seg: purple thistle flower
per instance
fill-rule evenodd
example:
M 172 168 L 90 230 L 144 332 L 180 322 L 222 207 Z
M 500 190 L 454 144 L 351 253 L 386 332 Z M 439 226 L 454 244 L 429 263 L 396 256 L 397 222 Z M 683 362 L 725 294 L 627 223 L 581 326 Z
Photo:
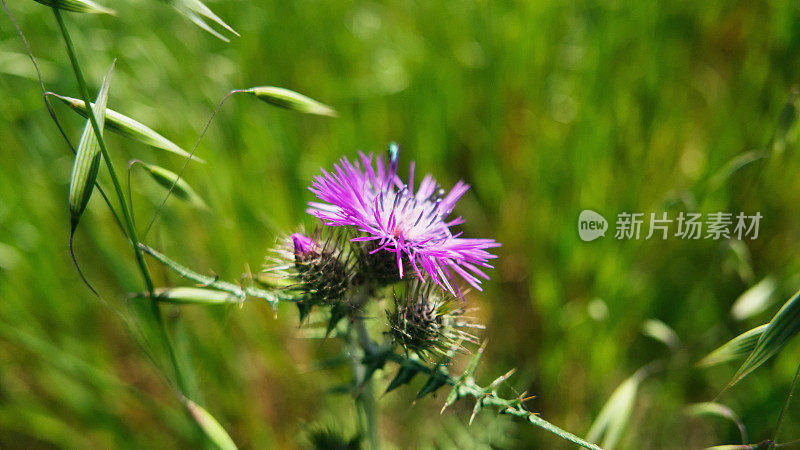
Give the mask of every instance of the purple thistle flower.
M 373 242 L 374 247 L 369 254 L 384 251 L 394 253 L 400 278 L 403 277 L 404 260 L 408 262 L 420 279 L 424 279 L 423 272 L 434 282 L 454 294 L 460 291 L 453 278 L 454 271 L 476 289 L 481 290 L 479 277 L 489 280 L 481 268 L 491 268 L 487 260 L 497 257 L 486 250 L 501 245 L 491 239 L 467 239 L 451 232 L 450 227 L 464 223 L 461 217 L 447 220 L 456 203 L 470 187 L 461 180 L 447 193 L 441 189 L 430 174 L 425 176 L 415 192 L 414 187 L 414 162 L 410 165 L 408 185 L 403 184 L 397 174 L 397 147 L 392 145 L 389 160 L 359 152 L 359 160 L 352 162 L 343 156 L 332 172 L 324 171 L 315 177 L 310 190 L 323 202 L 310 202 L 307 212 L 322 220 L 327 226 L 353 226 L 364 235 L 351 240 Z

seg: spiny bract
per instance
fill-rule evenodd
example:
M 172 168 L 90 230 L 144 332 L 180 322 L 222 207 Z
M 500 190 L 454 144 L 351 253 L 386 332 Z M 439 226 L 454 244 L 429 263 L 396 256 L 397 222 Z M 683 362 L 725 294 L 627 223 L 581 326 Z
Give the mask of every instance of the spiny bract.
M 450 296 L 445 292 L 429 285 L 425 288 L 418 282 L 409 282 L 404 294 L 399 297 L 394 295 L 394 311 L 387 311 L 390 333 L 394 341 L 408 353 L 414 352 L 425 360 L 434 354 L 442 355 L 454 348 L 463 349 L 462 342 L 478 343 L 478 339 L 467 330 L 472 329 L 484 329 L 483 325 L 473 322 L 471 318 L 464 316 L 466 312 L 460 299 Z

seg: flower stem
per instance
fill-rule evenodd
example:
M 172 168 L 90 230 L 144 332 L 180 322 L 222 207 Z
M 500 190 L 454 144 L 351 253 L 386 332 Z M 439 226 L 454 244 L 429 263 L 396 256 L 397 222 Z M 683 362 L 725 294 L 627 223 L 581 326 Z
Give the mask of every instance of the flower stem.
M 369 339 L 362 318 L 353 318 L 344 339 L 350 359 L 350 363 L 354 378 L 354 384 L 357 390 L 355 398 L 359 432 L 367 438 L 371 450 L 378 450 L 380 447 L 377 408 L 373 384 L 371 380 L 371 372 L 367 367 L 369 356 L 373 354 L 375 344 Z M 352 336 L 355 330 L 356 336 Z
M 121 208 L 127 232 L 127 236 L 133 248 L 136 260 L 143 278 L 144 283 L 149 294 L 153 297 L 154 286 L 139 245 L 135 227 L 132 220 L 123 191 L 102 135 L 101 130 L 94 113 L 85 80 L 78 61 L 72 41 L 59 9 L 54 7 L 53 11 L 66 47 L 67 53 L 74 72 L 81 95 L 87 108 L 87 114 L 107 167 Z M 184 392 L 185 383 L 176 354 L 168 335 L 157 301 L 153 299 L 151 303 L 151 311 L 156 322 L 162 339 L 168 351 L 174 370 L 179 391 Z
M 377 403 L 371 376 L 368 379 L 359 381 L 361 387 L 357 399 L 363 408 L 366 421 L 366 430 L 371 449 L 374 450 L 379 450 L 379 423 Z M 354 323 L 359 344 L 363 349 L 365 356 L 372 354 L 375 350 L 375 343 L 370 339 L 365 327 L 363 319 L 357 318 Z M 361 367 L 361 373 L 365 372 L 362 358 Z

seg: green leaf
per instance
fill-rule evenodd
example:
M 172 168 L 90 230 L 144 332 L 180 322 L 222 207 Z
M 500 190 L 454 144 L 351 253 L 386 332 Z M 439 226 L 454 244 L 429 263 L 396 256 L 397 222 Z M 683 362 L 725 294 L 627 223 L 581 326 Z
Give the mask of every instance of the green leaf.
M 709 181 L 709 187 L 713 190 L 718 188 L 721 186 L 736 173 L 747 166 L 755 162 L 768 157 L 769 156 L 768 152 L 761 150 L 752 150 L 740 154 L 734 157 L 719 170 Z
M 752 352 L 765 329 L 769 324 L 765 324 L 752 329 L 732 339 L 703 358 L 703 359 L 696 364 L 701 367 L 707 367 L 717 365 L 737 359 L 743 358 Z
M 167 151 L 200 162 L 205 162 L 200 158 L 193 155 L 183 149 L 176 144 L 145 125 L 129 117 L 111 109 L 106 109 L 106 128 L 111 131 L 126 137 L 136 140 L 154 148 Z M 56 94 L 49 93 L 64 103 L 83 117 L 88 117 L 84 101 L 82 100 Z
M 447 374 L 441 366 L 437 366 L 432 372 L 426 382 L 420 390 L 417 395 L 418 399 L 430 394 L 434 392 L 441 387 L 447 384 L 448 379 Z
M 337 305 L 330 309 L 330 319 L 327 324 L 325 336 L 329 336 L 339 323 L 343 319 L 348 316 L 349 312 L 349 307 L 341 305 Z
M 98 4 L 90 0 L 33 0 L 39 3 L 45 5 L 66 11 L 87 13 L 102 14 L 116 15 L 116 11 Z
M 191 415 L 212 443 L 218 448 L 224 450 L 235 450 L 237 448 L 234 442 L 228 434 L 215 418 L 207 411 L 189 399 L 184 397 L 183 400 L 184 404 Z
M 612 450 L 617 445 L 630 418 L 639 386 L 642 380 L 641 371 L 636 373 L 624 381 L 611 395 L 592 425 L 585 439 L 591 442 L 596 442 L 603 436 L 601 447 L 607 450 Z
M 331 107 L 296 92 L 282 88 L 270 86 L 262 86 L 243 90 L 241 92 L 253 94 L 259 99 L 275 106 L 304 113 L 334 117 L 338 116 L 337 112 Z
M 701 403 L 690 404 L 686 408 L 686 413 L 695 416 L 713 416 L 728 419 L 734 421 L 738 421 L 738 416 L 728 407 L 719 403 L 713 402 L 705 402 Z
M 297 301 L 296 305 L 298 309 L 299 319 L 300 324 L 302 324 L 306 318 L 310 314 L 313 307 L 309 302 L 301 301 Z
M 736 413 L 730 408 L 722 404 L 714 402 L 706 402 L 688 405 L 685 410 L 687 414 L 695 416 L 706 416 L 717 417 L 729 420 L 735 424 L 739 430 L 742 436 L 744 443 L 748 441 L 746 429 L 743 423 Z
M 101 157 L 99 143 L 93 129 L 91 121 L 87 120 L 78 146 L 70 179 L 69 198 L 69 204 L 71 219 L 71 232 L 75 230 L 92 194 L 97 179 Z M 115 65 L 112 63 L 111 67 L 105 77 L 96 101 L 97 106 L 93 110 L 94 114 L 102 135 L 111 74 Z
M 396 375 L 392 380 L 388 386 L 385 392 L 386 393 L 390 392 L 395 389 L 405 384 L 409 383 L 418 372 L 418 371 L 411 367 L 401 366 Z
M 758 283 L 746 290 L 734 303 L 731 309 L 731 314 L 734 319 L 739 320 L 743 320 L 751 317 L 763 311 L 770 306 L 771 302 L 772 296 L 776 288 L 776 283 L 773 277 L 767 276 Z
M 787 301 L 769 323 L 759 339 L 754 349 L 734 376 L 728 387 L 733 386 L 781 350 L 785 345 L 800 329 L 800 291 Z

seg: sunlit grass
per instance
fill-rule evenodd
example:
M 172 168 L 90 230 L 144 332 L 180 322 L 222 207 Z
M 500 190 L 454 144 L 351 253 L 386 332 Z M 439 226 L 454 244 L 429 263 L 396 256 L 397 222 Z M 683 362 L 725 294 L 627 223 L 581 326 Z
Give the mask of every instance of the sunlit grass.
M 322 99 L 340 113 L 336 120 L 293 115 L 241 96 L 225 105 L 196 152 L 207 164 L 189 164 L 183 176 L 210 207 L 205 212 L 172 202 L 148 237 L 170 256 L 233 281 L 248 269 L 257 270 L 276 237 L 305 220 L 306 187 L 319 168 L 359 149 L 382 150 L 390 140 L 401 143 L 405 159 L 436 172 L 447 187 L 463 177 L 473 185 L 457 211 L 469 218 L 467 234 L 492 236 L 503 243 L 494 282 L 471 296 L 490 332 L 481 378 L 492 379 L 517 366 L 516 389 L 537 395 L 527 406 L 582 436 L 616 388 L 643 365 L 671 350 L 640 333 L 643 322 L 654 317 L 673 328 L 684 344 L 686 364 L 645 380 L 618 447 L 693 448 L 741 440 L 734 425 L 684 418 L 684 405 L 712 400 L 736 372 L 736 363 L 700 371 L 690 366 L 733 337 L 767 322 L 797 288 L 800 185 L 794 133 L 782 152 L 747 165 L 713 190 L 711 181 L 737 154 L 767 148 L 800 70 L 798 7 L 786 1 L 772 5 L 684 4 L 648 2 L 610 7 L 539 2 L 523 5 L 480 3 L 219 2 L 208 5 L 240 34 L 227 45 L 173 13 L 169 5 L 145 1 L 111 5 L 118 16 L 73 16 L 75 45 L 92 53 L 83 68 L 91 86 L 98 86 L 113 58 L 118 57 L 108 106 L 149 125 L 181 147 L 189 150 L 217 102 L 233 88 L 266 84 L 286 87 Z M 140 290 L 134 265 L 114 255 L 131 253 L 99 197 L 91 201 L 75 239 L 81 266 L 109 306 L 93 298 L 72 269 L 67 250 L 69 211 L 66 205 L 73 158 L 49 120 L 34 81 L 0 65 L 0 137 L 0 431 L 2 446 L 143 447 L 156 440 L 170 446 L 196 445 L 193 428 L 119 317 L 138 307 L 121 299 Z M 329 345 L 298 339 L 296 317 L 290 313 L 274 318 L 269 307 L 249 304 L 212 309 L 182 308 L 175 342 L 195 370 L 188 381 L 242 447 L 296 447 L 303 423 L 348 403 L 348 398 L 326 395 L 332 374 L 314 367 Z M 760 238 L 740 250 L 715 241 L 579 241 L 575 224 L 580 211 L 589 207 L 610 218 L 623 210 L 678 212 L 688 198 L 702 211 L 760 211 L 765 217 Z M 797 364 L 798 344 L 792 341 L 782 352 L 719 399 L 738 412 L 752 439 L 770 438 Z M 50 13 L 40 4 L 20 1 L 10 5 L 37 54 L 54 66 L 47 87 L 59 94 L 79 98 Z M 408 408 L 416 390 L 384 397 L 385 435 L 397 444 L 431 435 L 442 399 Z M 776 279 L 775 306 L 739 322 L 729 310 L 742 292 L 769 274 Z M 119 168 L 132 157 L 175 170 L 182 159 L 108 133 L 109 146 L 127 150 L 115 156 Z M 141 183 L 133 202 L 137 224 L 147 223 L 164 192 L 157 183 Z M 515 425 L 516 447 L 561 445 L 548 436 Z M 0 52 L 25 53 L 7 19 L 0 20 Z M 76 143 L 85 120 L 63 105 L 53 104 Z M 781 430 L 788 439 L 800 426 L 800 418 L 790 409 Z M 177 279 L 153 265 L 158 286 Z

